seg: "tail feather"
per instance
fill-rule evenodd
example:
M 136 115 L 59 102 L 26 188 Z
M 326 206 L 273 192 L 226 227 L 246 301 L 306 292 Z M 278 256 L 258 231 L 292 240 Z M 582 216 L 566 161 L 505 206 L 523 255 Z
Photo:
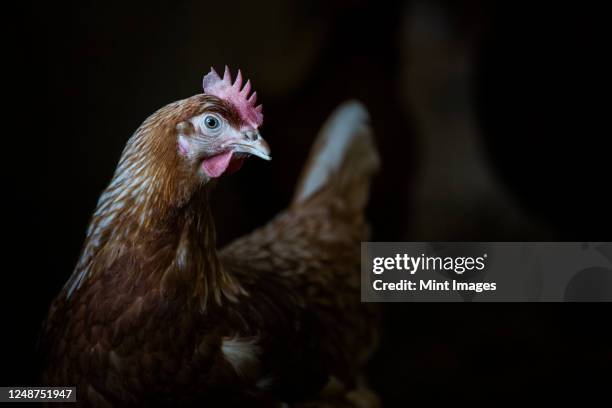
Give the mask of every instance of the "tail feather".
M 371 178 L 378 168 L 380 161 L 378 153 L 374 145 L 372 132 L 369 123 L 369 115 L 364 106 L 357 101 L 347 101 L 338 107 L 323 125 L 311 151 L 309 158 L 302 172 L 293 200 L 293 205 L 306 202 L 312 197 L 324 194 L 330 194 L 343 200 L 349 208 L 355 211 L 361 211 L 367 203 Z

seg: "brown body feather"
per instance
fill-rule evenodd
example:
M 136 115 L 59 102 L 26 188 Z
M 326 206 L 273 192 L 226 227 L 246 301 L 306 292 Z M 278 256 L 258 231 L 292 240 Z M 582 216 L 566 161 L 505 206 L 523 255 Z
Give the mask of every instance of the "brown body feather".
M 231 406 L 277 406 L 280 401 L 312 400 L 331 377 L 350 389 L 374 346 L 376 313 L 360 302 L 359 249 L 367 231 L 363 217 L 364 195 L 378 160 L 368 134 L 357 135 L 340 156 L 341 165 L 330 169 L 330 177 L 315 193 L 296 199 L 292 206 L 265 226 L 217 252 L 213 220 L 208 203 L 212 187 L 193 178 L 178 158 L 173 127 L 184 118 L 205 110 L 232 111 L 214 98 L 200 95 L 166 106 L 145 121 L 127 145 L 114 178 L 98 203 L 80 260 L 72 276 L 52 306 L 42 334 L 42 350 L 48 360 L 43 378 L 47 384 L 77 385 L 77 396 L 82 406 L 162 406 L 166 405 Z M 352 146 L 360 146 L 360 156 L 353 157 Z

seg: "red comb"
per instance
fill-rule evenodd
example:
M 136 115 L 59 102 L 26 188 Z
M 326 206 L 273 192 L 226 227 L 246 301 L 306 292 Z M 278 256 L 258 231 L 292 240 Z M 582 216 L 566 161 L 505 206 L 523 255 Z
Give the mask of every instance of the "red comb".
M 259 127 L 263 122 L 262 105 L 255 106 L 256 98 L 256 91 L 249 96 L 251 89 L 251 84 L 249 79 L 242 89 L 242 74 L 239 69 L 234 83 L 232 83 L 231 73 L 226 65 L 223 77 L 222 79 L 211 66 L 211 71 L 204 77 L 203 82 L 204 93 L 215 96 L 228 102 L 235 107 L 244 121 L 248 124 L 254 127 Z

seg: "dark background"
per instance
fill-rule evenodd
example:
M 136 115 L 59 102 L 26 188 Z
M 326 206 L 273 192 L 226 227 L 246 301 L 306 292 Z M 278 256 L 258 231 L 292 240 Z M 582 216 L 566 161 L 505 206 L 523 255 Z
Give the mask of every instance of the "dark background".
M 273 148 L 273 162 L 250 160 L 241 172 L 220 182 L 214 204 L 220 245 L 262 224 L 288 204 L 298 175 L 316 131 L 333 108 L 348 98 L 359 98 L 370 111 L 383 166 L 375 182 L 369 212 L 375 240 L 610 241 L 610 151 L 608 41 L 604 31 L 603 11 L 573 1 L 564 6 L 478 1 L 254 1 L 227 2 L 188 1 L 111 3 L 89 1 L 32 7 L 36 17 L 16 18 L 11 24 L 25 30 L 28 45 L 21 45 L 21 35 L 5 37 L 21 57 L 9 64 L 25 72 L 33 91 L 21 90 L 14 107 L 21 115 L 12 120 L 15 148 L 5 145 L 5 159 L 17 159 L 6 179 L 20 188 L 10 201 L 17 206 L 4 217 L 18 232 L 8 234 L 6 275 L 19 281 L 5 280 L 7 324 L 2 370 L 4 385 L 38 384 L 37 332 L 52 299 L 66 281 L 78 257 L 88 221 L 98 197 L 108 182 L 127 138 L 147 116 L 166 103 L 201 92 L 201 78 L 213 65 L 220 71 L 225 63 L 250 77 L 264 106 L 265 122 L 261 132 Z M 520 395 L 553 387 L 578 393 L 604 385 L 612 362 L 609 304 L 391 304 L 386 307 L 383 341 L 369 368 L 370 379 L 386 406 L 406 406 L 416 401 L 445 402 L 484 400 L 492 396 Z

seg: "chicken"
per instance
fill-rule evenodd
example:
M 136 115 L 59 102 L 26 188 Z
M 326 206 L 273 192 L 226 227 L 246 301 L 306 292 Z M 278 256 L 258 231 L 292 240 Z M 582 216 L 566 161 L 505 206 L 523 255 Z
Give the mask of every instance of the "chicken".
M 360 301 L 360 243 L 368 234 L 363 212 L 367 201 L 370 179 L 379 164 L 369 128 L 367 111 L 357 102 L 344 103 L 327 122 L 315 143 L 290 207 L 265 226 L 217 251 L 215 243 L 215 226 L 208 201 L 220 176 L 238 169 L 249 154 L 270 161 L 270 149 L 257 130 L 263 122 L 261 105 L 255 106 L 256 96 L 248 80 L 243 88 L 241 71 L 233 83 L 227 66 L 222 79 L 213 69 L 204 78 L 204 93 L 167 105 L 148 117 L 127 143 L 111 183 L 100 198 L 90 224 L 82 253 L 74 272 L 53 303 L 41 337 L 41 349 L 46 359 L 44 382 L 50 385 L 75 385 L 81 406 L 251 406 L 274 407 L 290 404 L 297 406 L 378 406 L 377 398 L 362 381 L 362 368 L 376 346 L 378 312 Z

